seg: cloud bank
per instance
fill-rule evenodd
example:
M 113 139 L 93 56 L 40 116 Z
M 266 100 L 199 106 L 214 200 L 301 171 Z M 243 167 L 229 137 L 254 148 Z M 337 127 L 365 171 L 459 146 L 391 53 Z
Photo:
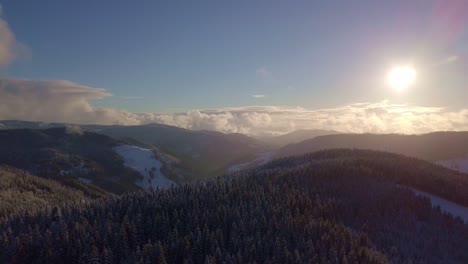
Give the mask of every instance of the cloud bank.
M 308 109 L 300 107 L 262 106 L 250 106 L 215 109 L 195 110 L 170 114 L 150 113 L 134 113 L 124 110 L 93 106 L 91 101 L 113 96 L 103 89 L 85 86 L 66 81 L 37 81 L 20 79 L 0 78 L 0 120 L 12 119 L 83 124 L 111 124 L 134 125 L 153 123 L 159 123 L 197 130 L 213 130 L 228 133 L 241 133 L 253 135 L 267 135 L 287 133 L 299 129 L 334 129 L 342 132 L 399 133 L 423 133 L 442 130 L 468 130 L 468 109 L 452 110 L 440 107 L 425 107 L 402 104 L 393 104 L 387 101 L 372 103 L 357 103 L 329 109 Z

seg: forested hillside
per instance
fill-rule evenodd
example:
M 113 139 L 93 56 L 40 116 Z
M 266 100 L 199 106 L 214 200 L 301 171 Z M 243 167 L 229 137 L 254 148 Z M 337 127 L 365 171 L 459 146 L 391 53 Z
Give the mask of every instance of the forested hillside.
M 133 191 L 141 188 L 138 184 L 144 177 L 136 170 L 126 166 L 124 158 L 116 151 L 116 147 L 125 143 L 100 134 L 84 131 L 77 127 L 59 127 L 46 129 L 20 129 L 0 130 L 0 163 L 28 171 L 32 174 L 45 178 L 56 180 L 65 185 L 72 187 L 79 185 L 93 185 L 111 192 L 119 194 L 128 191 Z M 162 165 L 166 175 L 172 175 L 178 173 L 175 167 L 171 166 L 165 157 Z M 154 152 L 154 156 L 164 156 L 164 154 L 154 149 L 147 149 Z
M 30 173 L 6 166 L 0 166 L 0 218 L 26 212 L 31 213 L 37 212 L 46 209 L 73 203 L 82 203 L 91 199 L 105 197 L 109 195 L 103 191 L 89 186 L 77 186 L 73 188 L 66 187 L 54 181 L 41 178 L 28 174 Z
M 327 166 L 331 168 L 340 166 L 349 173 L 356 170 L 368 170 L 372 171 L 372 177 L 380 181 L 388 181 L 398 185 L 412 187 L 430 193 L 434 194 L 457 203 L 468 206 L 468 174 L 461 173 L 427 162 L 414 158 L 391 153 L 368 150 L 340 149 L 330 149 L 307 154 L 295 157 L 288 157 L 275 160 L 264 166 L 264 168 L 276 168 L 274 169 L 286 168 L 303 165 Z
M 369 151 L 335 150 L 278 160 L 259 168 L 241 172 L 199 184 L 181 186 L 161 191 L 139 192 L 92 203 L 6 219 L 0 223 L 0 262 L 9 263 L 297 263 L 468 263 L 468 225 L 432 207 L 428 200 L 417 196 L 409 189 L 401 188 L 398 184 L 427 190 L 442 186 L 444 190 L 440 195 L 450 196 L 453 200 L 463 202 L 466 196 L 455 188 L 467 189 L 466 176 L 421 161 L 391 154 Z M 456 179 L 462 180 L 456 188 L 451 181 Z

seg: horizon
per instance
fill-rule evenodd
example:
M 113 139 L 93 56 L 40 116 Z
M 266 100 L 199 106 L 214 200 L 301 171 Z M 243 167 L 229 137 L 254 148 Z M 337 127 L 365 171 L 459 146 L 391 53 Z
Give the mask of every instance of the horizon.
M 46 1 L 40 3 L 21 1 L 0 1 L 0 120 L 6 119 L 78 124 L 131 125 L 158 123 L 194 130 L 205 130 L 252 135 L 279 135 L 303 129 L 335 130 L 345 133 L 380 133 L 419 134 L 438 131 L 468 131 L 468 104 L 466 100 L 468 75 L 468 33 L 468 1 L 370 1 L 313 3 L 298 1 L 286 4 L 278 1 L 230 2 L 203 1 L 196 4 L 166 3 L 141 0 L 130 5 L 123 1 L 114 1 L 112 6 L 92 1 Z
M 79 130 L 81 126 L 99 126 L 108 127 L 106 126 L 134 127 L 150 125 L 159 125 L 172 127 L 186 130 L 197 131 L 218 132 L 226 135 L 233 134 L 238 134 L 261 140 L 263 139 L 267 139 L 290 135 L 300 132 L 327 132 L 327 133 L 315 136 L 308 136 L 305 141 L 319 137 L 325 136 L 356 135 L 380 135 L 415 136 L 419 136 L 437 133 L 459 133 L 468 132 L 468 130 L 439 130 L 421 133 L 401 133 L 395 132 L 383 133 L 361 132 L 344 132 L 335 130 L 317 129 L 299 129 L 279 134 L 272 134 L 268 133 L 262 134 L 248 134 L 237 132 L 226 132 L 213 130 L 201 129 L 192 129 L 159 123 L 149 123 L 137 125 L 121 125 L 117 124 L 111 125 L 89 124 L 64 123 L 58 122 L 52 122 L 28 120 L 18 120 L 10 119 L 8 120 L 0 120 L 0 131 L 5 122 L 23 122 L 37 124 L 45 129 L 64 128 L 73 128 L 77 126 Z M 46 125 L 60 125 L 50 127 Z M 18 127 L 14 126 L 14 129 L 19 129 Z M 28 127 L 23 129 L 29 129 Z

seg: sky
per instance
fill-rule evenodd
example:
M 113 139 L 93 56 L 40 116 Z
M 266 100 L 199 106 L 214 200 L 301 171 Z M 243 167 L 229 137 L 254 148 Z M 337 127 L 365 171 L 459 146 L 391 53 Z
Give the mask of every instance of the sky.
M 468 0 L 406 0 L 250 1 L 164 1 L 142 0 L 129 1 L 61 0 L 0 0 L 0 119 L 17 119 L 77 123 L 120 124 L 132 125 L 159 122 L 191 129 L 208 129 L 257 135 L 286 133 L 298 129 L 335 129 L 343 132 L 404 133 L 421 133 L 439 130 L 468 130 Z M 411 65 L 417 72 L 416 82 L 403 91 L 392 89 L 385 81 L 388 72 L 396 65 Z

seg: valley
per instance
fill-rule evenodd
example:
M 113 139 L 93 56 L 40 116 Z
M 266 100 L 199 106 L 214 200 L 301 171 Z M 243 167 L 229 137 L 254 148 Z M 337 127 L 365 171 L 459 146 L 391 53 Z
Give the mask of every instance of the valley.
M 468 177 L 464 172 L 464 150 L 465 133 L 446 133 L 421 135 L 423 147 L 413 142 L 411 148 L 394 142 L 407 141 L 407 136 L 385 135 L 354 135 L 338 134 L 316 137 L 282 147 L 264 144 L 246 136 L 181 130 L 167 126 L 119 127 L 67 125 L 63 127 L 28 123 L 28 128 L 14 128 L 11 121 L 1 130 L 0 175 L 0 250 L 12 254 L 0 254 L 0 262 L 42 260 L 51 263 L 82 263 L 94 259 L 102 262 L 135 263 L 164 258 L 168 263 L 199 262 L 221 262 L 240 257 L 250 262 L 259 258 L 247 248 L 259 249 L 274 262 L 304 262 L 308 259 L 320 262 L 330 257 L 363 263 L 399 263 L 409 261 L 428 263 L 463 263 L 468 257 L 463 241 L 468 241 Z M 60 243 L 63 253 L 46 253 L 40 244 Z M 458 147 L 431 153 L 438 141 L 448 142 Z M 234 153 L 216 155 L 216 148 L 243 146 Z M 13 245 L 7 242 L 11 239 L 31 236 L 40 243 L 32 243 L 25 240 Z M 174 242 L 181 239 L 204 253 L 198 254 Z M 38 222 L 45 223 L 36 231 L 52 235 L 40 237 L 29 231 Z M 203 162 L 219 164 L 209 170 L 199 168 Z M 106 230 L 86 225 L 92 218 L 97 226 L 107 226 Z M 53 227 L 58 220 L 63 226 L 59 229 Z M 165 137 L 168 141 L 158 141 L 156 135 Z M 429 250 L 436 243 L 441 250 Z M 260 246 L 259 241 L 271 241 Z M 67 233 L 74 240 L 65 239 Z

